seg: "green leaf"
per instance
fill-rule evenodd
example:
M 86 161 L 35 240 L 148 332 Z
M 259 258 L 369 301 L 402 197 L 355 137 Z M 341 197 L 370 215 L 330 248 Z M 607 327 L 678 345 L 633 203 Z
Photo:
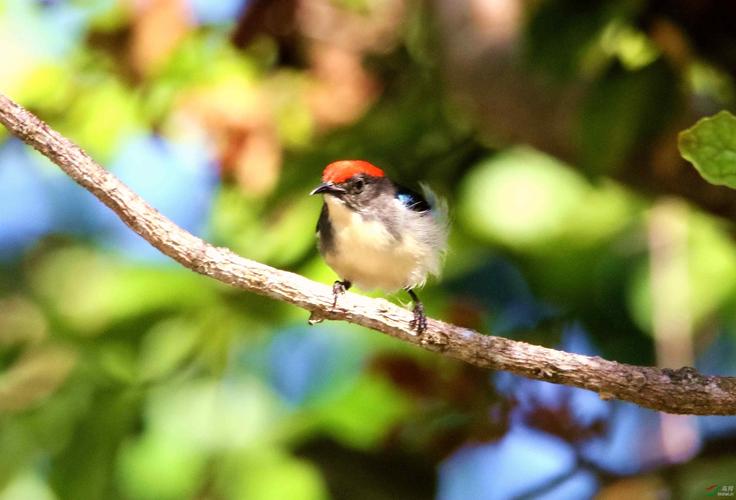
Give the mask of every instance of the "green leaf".
M 0 500 L 34 499 L 41 500 L 54 500 L 57 498 L 51 489 L 44 481 L 41 474 L 29 471 L 25 471 L 17 476 L 0 494 Z
M 254 454 L 235 456 L 223 467 L 224 474 L 216 487 L 222 495 L 215 498 L 232 499 L 263 500 L 282 499 L 307 500 L 323 500 L 329 498 L 324 480 L 318 468 L 312 463 L 289 455 L 277 449 L 270 448 Z
M 713 116 L 701 119 L 692 127 L 680 133 L 679 138 L 679 149 L 682 157 L 692 163 L 704 179 L 713 184 L 736 188 L 736 117 L 727 111 L 722 111 Z
M 142 437 L 124 444 L 120 449 L 116 466 L 119 481 L 128 498 L 142 500 L 162 500 L 188 498 L 194 498 L 203 476 L 206 455 L 201 453 L 184 441 L 172 439 L 159 433 L 146 433 Z
M 583 178 L 554 158 L 532 149 L 517 147 L 492 157 L 473 168 L 462 182 L 460 202 L 458 206 L 458 217 L 475 235 L 518 248 L 528 248 L 545 245 L 564 231 L 569 221 L 575 218 L 581 203 L 591 190 Z
M 344 399 L 335 401 L 331 408 L 327 408 L 322 417 L 322 423 L 324 431 L 343 444 L 359 449 L 368 450 L 377 446 L 384 440 L 391 430 L 410 414 L 411 408 L 411 402 L 394 385 L 382 378 L 371 376 L 367 376 L 358 381 L 351 391 L 344 394 Z M 365 417 L 370 414 L 370 418 Z

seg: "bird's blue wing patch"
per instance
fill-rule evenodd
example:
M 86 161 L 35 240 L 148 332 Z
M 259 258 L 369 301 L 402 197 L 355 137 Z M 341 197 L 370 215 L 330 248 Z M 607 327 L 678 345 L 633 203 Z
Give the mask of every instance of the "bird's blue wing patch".
M 430 211 L 431 207 L 424 197 L 417 193 L 406 188 L 399 188 L 396 194 L 396 198 L 403 204 L 414 211 L 423 212 Z

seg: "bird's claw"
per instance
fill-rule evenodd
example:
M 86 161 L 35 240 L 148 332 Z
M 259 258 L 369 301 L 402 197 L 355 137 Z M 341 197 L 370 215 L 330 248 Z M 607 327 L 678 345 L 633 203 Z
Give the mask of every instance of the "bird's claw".
M 414 319 L 410 323 L 410 328 L 416 331 L 417 335 L 422 335 L 427 328 L 427 318 L 425 314 L 423 305 L 420 303 L 416 303 L 413 309 L 413 313 Z
M 346 282 L 340 281 L 338 280 L 333 283 L 332 291 L 333 293 L 333 300 L 332 309 L 335 309 L 337 301 L 339 295 L 344 295 L 350 286 L 348 283 L 346 287 Z

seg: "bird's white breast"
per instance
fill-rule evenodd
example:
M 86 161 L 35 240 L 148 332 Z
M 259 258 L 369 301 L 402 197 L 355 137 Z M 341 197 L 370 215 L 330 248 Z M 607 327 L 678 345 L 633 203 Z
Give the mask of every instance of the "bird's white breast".
M 423 284 L 429 272 L 437 272 L 440 257 L 432 247 L 422 243 L 410 233 L 403 234 L 399 237 L 392 235 L 383 222 L 376 219 L 366 219 L 361 214 L 350 209 L 338 200 L 328 196 L 325 200 L 327 204 L 332 225 L 334 244 L 331 251 L 325 254 L 326 263 L 343 279 L 351 282 L 360 288 L 368 290 L 378 288 L 391 292 L 403 288 L 411 288 Z

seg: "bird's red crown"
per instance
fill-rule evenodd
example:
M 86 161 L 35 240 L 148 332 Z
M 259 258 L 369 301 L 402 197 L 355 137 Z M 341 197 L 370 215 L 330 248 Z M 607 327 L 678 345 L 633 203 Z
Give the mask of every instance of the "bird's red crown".
M 322 176 L 322 182 L 340 183 L 349 179 L 358 174 L 364 174 L 376 177 L 383 177 L 384 173 L 381 169 L 366 161 L 360 160 L 344 160 L 331 163 L 324 169 Z

